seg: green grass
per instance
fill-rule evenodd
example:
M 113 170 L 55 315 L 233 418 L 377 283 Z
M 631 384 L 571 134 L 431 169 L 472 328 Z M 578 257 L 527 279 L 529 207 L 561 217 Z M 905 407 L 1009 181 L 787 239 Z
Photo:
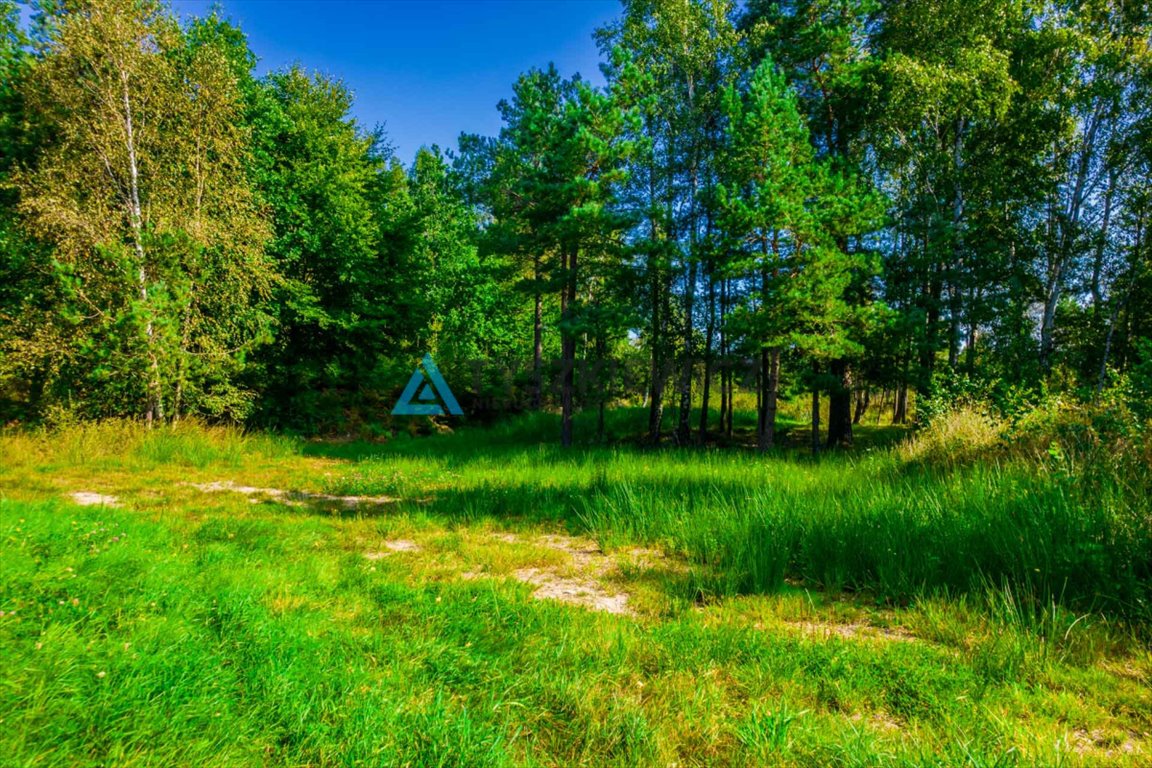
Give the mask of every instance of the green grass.
M 1046 466 L 971 463 L 945 467 L 902 461 L 896 452 L 881 450 L 829 455 L 816 462 L 802 452 L 788 452 L 767 460 L 745 451 L 645 451 L 632 448 L 592 448 L 567 453 L 547 442 L 553 426 L 546 417 L 533 417 L 498 428 L 379 447 L 346 444 L 336 453 L 357 459 L 357 469 L 326 484 L 334 492 L 423 498 L 433 491 L 431 510 L 450 519 L 524 519 L 557 522 L 592 533 L 605 545 L 647 544 L 682 554 L 707 574 L 695 587 L 707 596 L 775 592 L 790 578 L 827 591 L 870 591 L 889 601 L 904 601 L 921 594 L 959 594 L 1003 586 L 1037 598 L 1042 606 L 1054 601 L 1084 610 L 1147 616 L 1152 582 L 1152 519 L 1149 504 L 1119 482 L 1082 493 L 1078 478 Z M 878 444 L 891 443 L 892 429 L 865 437 Z M 621 413 L 613 430 L 620 433 L 634 414 Z
M 1085 488 L 1049 467 L 1024 463 L 931 465 L 888 449 L 895 432 L 880 428 L 855 455 L 813 459 L 789 451 L 766 458 L 744 450 L 644 450 L 632 444 L 640 413 L 610 413 L 614 444 L 564 452 L 549 444 L 556 421 L 547 416 L 384 444 L 307 442 L 189 425 L 146 433 L 129 424 L 88 425 L 57 434 L 10 433 L 0 443 L 0 765 L 299 765 L 524 766 L 551 765 L 1013 766 L 1146 765 L 1152 760 L 1152 658 L 1146 645 L 1150 547 L 1147 503 L 1118 488 Z M 525 568 L 579 576 L 628 595 L 632 615 L 614 615 L 532 596 L 535 587 L 514 577 Z M 398 503 L 351 510 L 258 494 L 200 491 L 189 483 L 218 482 L 316 493 L 397 497 Z M 542 533 L 593 537 L 616 567 L 594 573 L 548 545 Z M 75 490 L 116 496 L 119 507 L 80 507 L 68 501 Z M 635 559 L 636 546 L 668 553 L 664 559 Z M 401 539 L 414 548 L 392 553 L 385 546 Z

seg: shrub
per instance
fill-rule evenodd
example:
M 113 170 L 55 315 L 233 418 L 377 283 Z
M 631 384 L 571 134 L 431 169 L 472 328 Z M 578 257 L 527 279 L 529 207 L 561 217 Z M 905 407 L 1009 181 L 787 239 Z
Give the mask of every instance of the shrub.
M 974 405 L 963 405 L 956 409 L 936 415 L 928 425 L 918 431 L 897 449 L 903 461 L 946 465 L 964 464 L 993 452 L 998 447 L 1002 445 L 1002 436 L 1007 425 L 999 419 Z

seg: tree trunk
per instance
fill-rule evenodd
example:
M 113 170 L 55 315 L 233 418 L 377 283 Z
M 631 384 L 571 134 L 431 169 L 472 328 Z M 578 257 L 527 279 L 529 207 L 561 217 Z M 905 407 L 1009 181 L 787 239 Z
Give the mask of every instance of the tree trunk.
M 726 436 L 732 439 L 734 428 L 734 411 L 735 379 L 735 371 L 730 366 L 727 377 L 728 381 L 727 387 L 728 391 L 726 422 Z
M 1058 218 L 1059 238 L 1049 239 L 1049 265 L 1045 288 L 1043 311 L 1041 323 L 1039 359 L 1042 371 L 1050 373 L 1054 348 L 1055 314 L 1064 290 L 1065 277 L 1073 259 L 1073 252 L 1089 184 L 1089 178 L 1096 153 L 1101 150 L 1095 139 L 1105 120 L 1106 105 L 1102 99 L 1096 106 L 1086 125 L 1080 146 L 1080 153 L 1068 203 Z
M 943 285 L 938 265 L 932 267 L 932 274 L 929 279 L 927 294 L 926 323 L 926 335 L 925 342 L 920 352 L 920 363 L 922 380 L 925 385 L 930 382 L 934 373 L 939 336 L 940 310 L 943 293 Z
M 1054 347 L 1054 329 L 1056 308 L 1062 295 L 1063 279 L 1063 264 L 1061 263 L 1047 280 L 1045 288 L 1045 297 L 1040 332 L 1040 346 L 1039 359 L 1041 370 L 1047 373 L 1051 367 L 1051 357 Z
M 654 274 L 651 283 L 652 317 L 651 350 L 651 365 L 648 397 L 649 401 L 648 439 L 654 446 L 660 444 L 663 413 L 664 385 L 664 366 L 661 334 L 660 330 L 662 319 L 661 307 L 662 303 L 661 281 L 658 274 Z
M 948 350 L 948 368 L 954 371 L 958 368 L 959 359 L 962 295 L 958 288 L 952 286 L 949 290 L 949 327 Z
M 541 261 L 538 253 L 534 258 L 533 270 L 534 292 L 533 333 L 533 365 L 534 387 L 532 398 L 532 408 L 537 411 L 543 406 L 543 351 L 542 346 L 543 336 L 542 293 L 539 287 L 541 276 Z
M 133 246 L 138 262 L 137 280 L 142 307 L 147 314 L 145 330 L 145 346 L 148 363 L 145 415 L 149 427 L 156 420 L 163 420 L 162 393 L 159 369 L 158 355 L 156 350 L 154 325 L 149 304 L 147 263 L 143 243 L 143 221 L 139 187 L 139 176 L 128 76 L 122 71 L 121 76 L 124 116 L 125 138 L 129 169 L 130 222 L 133 235 Z
M 721 362 L 720 369 L 720 422 L 719 429 L 722 434 L 729 434 L 727 423 L 727 414 L 729 390 L 728 386 L 729 370 L 727 339 L 725 328 L 725 313 L 727 298 L 727 278 L 722 278 L 720 284 L 719 317 L 719 353 Z
M 574 375 L 576 336 L 571 330 L 567 322 L 562 337 L 562 378 L 561 397 L 562 419 L 561 442 L 563 447 L 571 447 L 573 439 L 572 423 L 574 407 Z M 576 279 L 577 253 L 575 247 L 568 247 L 566 255 L 562 258 L 565 283 L 565 287 L 562 291 L 562 316 L 568 321 L 576 298 Z
M 976 352 L 975 348 L 978 334 L 976 320 L 970 309 L 970 314 L 965 344 L 966 369 L 970 376 L 975 374 Z M 981 291 L 973 291 L 969 298 L 969 306 L 973 307 L 982 295 Z
M 958 363 L 963 292 L 960 276 L 964 273 L 965 258 L 964 247 L 964 220 L 965 202 L 962 173 L 964 166 L 964 144 L 965 120 L 960 118 L 956 121 L 953 148 L 953 160 L 955 179 L 952 211 L 953 253 L 950 268 L 949 299 L 950 331 L 948 343 L 949 365 L 954 371 Z
M 692 384 L 694 368 L 694 326 L 693 321 L 695 286 L 697 268 L 694 256 L 690 256 L 690 261 L 687 273 L 684 304 L 685 310 L 683 341 L 683 363 L 680 371 L 678 421 L 676 433 L 676 442 L 681 445 L 688 445 L 691 440 L 691 418 Z
M 866 387 L 857 390 L 857 396 L 854 416 L 853 417 L 853 424 L 856 425 L 860 424 L 870 404 L 870 389 Z
M 811 449 L 814 456 L 818 454 L 820 450 L 820 398 L 818 386 L 814 384 L 812 391 L 811 416 Z
M 902 424 L 906 423 L 907 417 L 907 397 L 908 391 L 906 383 L 901 383 L 898 388 L 895 396 L 893 408 L 893 424 Z
M 1100 234 L 1095 254 L 1090 282 L 1090 291 L 1092 298 L 1094 316 L 1098 316 L 1103 299 L 1101 288 L 1108 234 L 1111 221 L 1113 200 L 1117 179 L 1117 171 L 1113 168 L 1109 173 L 1109 181 L 1105 195 L 1103 215 Z
M 761 384 L 760 409 L 758 423 L 758 449 L 763 452 L 775 446 L 775 431 L 778 402 L 780 358 L 780 350 L 776 348 L 762 350 L 761 357 Z
M 1137 225 L 1130 276 L 1123 298 L 1117 301 L 1109 319 L 1108 327 L 1096 389 L 1097 396 L 1101 393 L 1105 385 L 1107 370 L 1107 365 L 1111 352 L 1116 326 L 1120 313 L 1131 297 L 1140 270 L 1139 265 L 1140 254 L 1143 248 L 1144 230 L 1144 217 L 1140 216 L 1137 221 Z
M 648 440 L 655 447 L 661 440 L 664 402 L 664 344 L 662 336 L 664 319 L 663 304 L 666 297 L 663 288 L 663 272 L 657 243 L 659 229 L 655 212 L 649 216 L 649 231 L 650 249 L 648 257 L 649 286 L 652 317 L 650 338 L 651 348 L 651 365 L 648 398 Z M 648 182 L 649 204 L 654 211 L 658 197 L 656 180 L 655 161 L 653 157 L 653 167 L 649 168 Z M 652 133 L 651 126 L 648 132 Z
M 853 439 L 852 428 L 852 380 L 851 367 L 846 360 L 836 360 L 831 363 L 831 371 L 838 380 L 831 390 L 829 398 L 829 414 L 827 444 L 829 448 L 840 447 L 850 447 Z
M 715 330 L 716 296 L 716 289 L 715 278 L 712 270 L 709 270 L 708 322 L 706 328 L 702 390 L 702 404 L 698 430 L 698 439 L 701 445 L 707 442 L 707 438 L 709 415 L 709 405 L 713 372 L 713 337 Z

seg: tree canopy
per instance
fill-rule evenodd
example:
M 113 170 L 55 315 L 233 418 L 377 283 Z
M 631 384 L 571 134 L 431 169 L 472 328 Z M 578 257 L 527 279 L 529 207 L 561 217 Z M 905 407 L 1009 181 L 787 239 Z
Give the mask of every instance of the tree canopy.
M 335 77 L 296 67 L 257 77 L 245 35 L 218 12 L 183 23 L 159 0 L 43 2 L 26 30 L 12 0 L 0 0 L 0 418 L 136 416 L 154 422 L 194 415 L 317 432 L 378 428 L 416 360 L 431 352 L 454 377 L 470 413 L 555 408 L 562 413 L 562 443 L 571 444 L 573 412 L 616 402 L 647 407 L 647 440 L 685 445 L 732 437 L 736 400 L 755 398 L 759 448 L 777 445 L 780 398 L 811 397 L 812 449 L 851 443 L 853 427 L 878 393 L 898 423 L 912 417 L 909 400 L 948 391 L 960 378 L 1000 392 L 1065 391 L 1085 397 L 1143 374 L 1152 310 L 1149 229 L 1152 201 L 1152 20 L 1145 4 L 1110 1 L 926 0 L 624 0 L 619 17 L 597 33 L 607 82 L 600 88 L 544 62 L 511 84 L 498 136 L 462 136 L 457 148 L 424 147 L 407 168 L 392 155 L 384 130 L 355 122 L 351 92 Z M 499 362 L 505 373 L 484 372 L 477 361 Z

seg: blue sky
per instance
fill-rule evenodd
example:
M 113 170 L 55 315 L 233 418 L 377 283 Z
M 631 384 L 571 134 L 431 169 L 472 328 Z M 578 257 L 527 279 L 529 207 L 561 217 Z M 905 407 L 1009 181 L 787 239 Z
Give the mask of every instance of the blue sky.
M 619 0 L 373 0 L 316 2 L 307 0 L 224 0 L 223 12 L 243 29 L 260 61 L 260 74 L 296 63 L 342 79 L 355 95 L 354 115 L 366 128 L 382 122 L 399 158 L 407 164 L 421 145 L 437 144 L 453 149 L 461 131 L 494 135 L 501 126 L 496 104 L 510 95 L 512 83 L 521 72 L 553 61 L 565 76 L 578 72 L 595 83 L 602 83 L 592 31 L 619 15 Z M 175 0 L 170 4 L 182 16 L 207 14 L 211 0 Z

